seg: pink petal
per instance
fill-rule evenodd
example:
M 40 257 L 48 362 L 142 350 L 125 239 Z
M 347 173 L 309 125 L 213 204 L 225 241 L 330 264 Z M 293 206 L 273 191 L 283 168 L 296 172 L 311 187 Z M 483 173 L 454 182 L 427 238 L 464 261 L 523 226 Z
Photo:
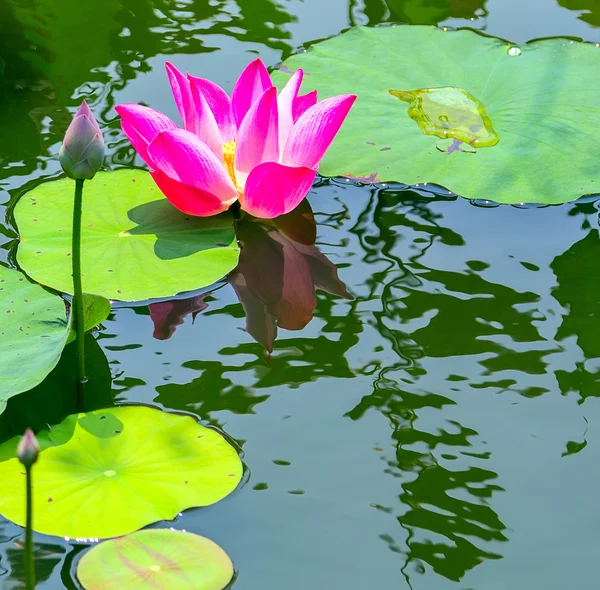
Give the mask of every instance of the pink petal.
M 280 149 L 283 150 L 285 146 L 288 137 L 294 124 L 293 109 L 294 102 L 296 101 L 303 77 L 303 69 L 298 69 L 292 76 L 279 94 L 277 102 L 278 106 L 279 124 L 279 141 Z
M 218 214 L 228 209 L 231 203 L 225 202 L 215 195 L 203 190 L 185 184 L 170 177 L 162 171 L 150 171 L 152 177 L 161 191 L 174 206 L 185 214 L 204 217 Z
M 222 142 L 225 143 L 235 140 L 235 132 L 236 128 L 234 124 L 231 106 L 231 102 L 226 92 L 218 85 L 206 79 L 198 78 L 188 75 L 192 90 L 193 97 L 195 92 L 200 92 L 206 100 L 214 116 L 222 137 Z
M 148 153 L 155 165 L 156 169 L 164 173 L 173 180 L 215 196 L 227 206 L 237 199 L 237 191 L 224 165 L 217 157 L 208 145 L 194 134 L 184 130 L 178 129 L 162 132 L 158 135 L 148 147 Z M 163 190 L 170 200 L 172 196 Z
M 330 145 L 346 117 L 356 98 L 356 95 L 342 95 L 326 99 L 309 108 L 297 121 L 290 134 L 283 153 L 282 162 L 290 166 L 306 166 L 312 168 L 316 167 Z
M 316 170 L 305 167 L 290 167 L 274 162 L 266 162 L 254 168 L 248 177 L 242 202 L 242 208 L 254 216 L 261 218 L 273 218 L 287 213 L 296 208 L 309 192 L 316 175 Z
M 239 129 L 245 116 L 252 106 L 272 84 L 269 74 L 264 64 L 260 59 L 256 59 L 247 66 L 240 76 L 235 85 L 232 94 L 232 110 L 235 123 Z
M 195 107 L 195 123 L 194 128 L 190 130 L 209 145 L 220 160 L 223 160 L 223 140 L 214 115 L 204 95 L 199 91 L 195 85 L 190 85 Z
M 298 119 L 304 112 L 317 103 L 317 89 L 304 95 L 298 96 L 296 98 L 293 105 L 293 117 L 295 123 Z
M 264 162 L 276 162 L 279 158 L 279 136 L 277 102 L 277 92 L 275 87 L 271 87 L 256 101 L 248 112 L 238 131 L 238 136 L 236 144 L 234 165 L 238 186 L 243 187 L 247 176 L 253 168 Z
M 196 128 L 196 116 L 194 103 L 191 92 L 190 84 L 185 75 L 168 61 L 165 65 L 176 104 L 183 123 L 183 127 L 189 131 L 195 132 Z
M 162 131 L 179 128 L 170 118 L 160 112 L 145 106 L 130 103 L 116 106 L 115 109 L 121 117 L 121 124 L 124 132 L 141 158 L 151 167 L 153 166 L 147 152 L 148 146 L 157 135 Z
M 82 155 L 89 144 L 99 133 L 96 122 L 91 120 L 87 115 L 76 115 L 69 126 L 64 137 L 63 143 L 73 157 L 78 158 Z
M 85 115 L 90 121 L 94 126 L 97 132 L 102 132 L 89 106 L 85 100 L 83 100 L 80 106 L 75 115 L 75 117 L 81 115 Z

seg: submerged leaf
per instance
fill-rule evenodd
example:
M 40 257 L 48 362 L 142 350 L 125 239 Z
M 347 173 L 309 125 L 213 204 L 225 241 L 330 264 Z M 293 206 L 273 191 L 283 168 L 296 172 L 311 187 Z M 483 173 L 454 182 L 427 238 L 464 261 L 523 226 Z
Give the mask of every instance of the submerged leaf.
M 444 87 L 442 88 L 426 88 L 413 91 L 389 90 L 390 94 L 409 104 L 408 113 L 411 118 L 416 121 L 424 134 L 437 136 L 441 138 L 452 138 L 466 142 L 475 147 L 490 147 L 496 145 L 499 139 L 493 128 L 492 124 L 483 104 L 468 92 L 459 88 Z
M 226 587 L 233 577 L 233 565 L 227 554 L 214 542 L 204 537 L 184 531 L 157 529 L 150 529 L 137 532 L 127 536 L 107 541 L 93 547 L 81 558 L 77 570 L 77 576 L 85 590 L 133 590 L 137 588 L 160 588 L 164 590 L 221 590 Z

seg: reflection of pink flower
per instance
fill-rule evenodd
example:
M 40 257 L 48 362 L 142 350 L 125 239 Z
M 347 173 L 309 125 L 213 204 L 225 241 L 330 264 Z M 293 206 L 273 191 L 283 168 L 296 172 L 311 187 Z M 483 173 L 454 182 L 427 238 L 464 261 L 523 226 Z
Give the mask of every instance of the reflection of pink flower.
M 278 329 L 300 330 L 310 322 L 317 303 L 316 288 L 337 296 L 352 299 L 343 282 L 339 279 L 336 266 L 314 246 L 316 235 L 316 224 L 309 203 L 305 199 L 292 213 L 269 222 L 260 222 L 248 216 L 236 224 L 236 233 L 242 247 L 238 266 L 228 275 L 228 281 L 233 287 L 246 315 L 246 331 L 271 353 Z M 170 338 L 189 313 L 195 315 L 208 307 L 203 294 L 189 299 L 167 301 L 148 305 L 154 325 L 154 337 L 163 340 Z
M 259 218 L 272 218 L 290 212 L 301 202 L 312 186 L 319 162 L 336 135 L 356 98 L 352 95 L 336 96 L 317 102 L 316 92 L 298 96 L 303 74 L 302 70 L 296 71 L 278 96 L 262 61 L 258 59 L 248 65 L 236 83 L 231 98 L 217 85 L 207 80 L 183 74 L 167 62 L 167 70 L 184 129 L 180 129 L 173 121 L 163 114 L 150 108 L 135 104 L 125 104 L 115 107 L 122 119 L 122 128 L 138 153 L 150 167 L 152 176 L 160 189 L 177 208 L 189 215 L 207 216 L 222 212 L 238 199 L 243 209 Z
M 246 327 L 249 334 L 270 352 L 279 327 L 291 330 L 301 330 L 311 321 L 317 302 L 315 288 L 344 298 L 352 299 L 343 282 L 339 279 L 335 265 L 324 256 L 315 246 L 291 239 L 272 228 L 266 228 L 255 222 L 241 222 L 238 227 L 238 237 L 243 245 L 238 266 L 230 275 L 229 279 L 246 313 Z
M 171 338 L 178 326 L 183 324 L 184 318 L 191 313 L 194 321 L 196 315 L 208 307 L 208 304 L 203 300 L 207 293 L 187 299 L 174 300 L 155 303 L 149 305 L 150 316 L 154 324 L 154 338 L 161 340 L 165 340 Z

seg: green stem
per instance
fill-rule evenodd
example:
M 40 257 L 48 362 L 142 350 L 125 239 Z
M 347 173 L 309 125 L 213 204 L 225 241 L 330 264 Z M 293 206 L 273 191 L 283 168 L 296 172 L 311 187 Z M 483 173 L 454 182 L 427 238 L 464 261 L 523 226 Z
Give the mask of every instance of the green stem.
M 75 323 L 77 354 L 77 378 L 76 383 L 78 398 L 81 401 L 83 397 L 83 385 L 86 381 L 85 372 L 84 325 L 83 296 L 81 274 L 81 227 L 82 207 L 83 179 L 76 181 L 73 218 L 72 239 L 72 268 L 74 291 L 72 306 L 73 318 Z
M 26 521 L 25 544 L 25 564 L 26 590 L 34 590 L 36 585 L 35 580 L 35 574 L 33 552 L 32 504 L 32 465 L 25 466 L 26 472 Z

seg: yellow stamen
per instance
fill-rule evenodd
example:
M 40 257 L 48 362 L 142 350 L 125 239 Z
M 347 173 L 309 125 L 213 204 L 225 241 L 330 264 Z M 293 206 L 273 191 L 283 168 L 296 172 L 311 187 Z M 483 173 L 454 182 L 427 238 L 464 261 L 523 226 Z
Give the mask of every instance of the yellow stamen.
M 234 141 L 223 143 L 224 162 L 230 176 L 235 186 L 237 187 L 234 166 L 234 159 L 236 142 Z

